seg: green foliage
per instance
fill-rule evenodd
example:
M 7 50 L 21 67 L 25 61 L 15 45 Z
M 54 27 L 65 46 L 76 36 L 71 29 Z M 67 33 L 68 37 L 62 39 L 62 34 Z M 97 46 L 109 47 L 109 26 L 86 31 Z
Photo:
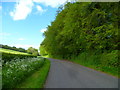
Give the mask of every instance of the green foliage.
M 21 52 L 13 50 L 8 49 L 0 48 L 0 52 L 7 53 L 15 54 L 19 54 L 30 55 L 27 53 Z
M 27 51 L 29 54 L 36 55 L 36 56 L 39 55 L 38 50 L 32 47 L 29 47 Z
M 44 46 L 44 51 L 46 51 L 47 52 L 49 56 L 54 57 L 65 59 L 70 59 L 74 57 L 79 57 L 80 54 L 81 58 L 82 56 L 85 63 L 90 62 L 91 65 L 104 65 L 110 67 L 118 68 L 117 53 L 114 53 L 115 50 L 118 50 L 118 44 L 120 44 L 119 42 L 120 42 L 118 38 L 118 33 L 119 27 L 118 29 L 118 24 L 120 17 L 118 17 L 119 13 L 118 9 L 119 5 L 119 3 L 117 2 L 76 2 L 70 3 L 68 2 L 67 4 L 63 6 L 58 9 L 56 17 L 54 21 L 50 23 L 52 24 L 51 25 L 47 27 L 47 31 L 44 34 L 45 38 L 43 42 L 41 47 Z M 88 55 L 93 53 L 97 53 L 92 55 Z M 89 60 L 85 58 L 89 58 L 88 57 L 90 56 Z M 100 59 L 100 57 L 103 57 L 103 59 Z M 114 57 L 110 56 L 113 55 L 114 55 Z M 109 58 L 106 57 L 111 57 L 111 59 Z M 89 54 L 86 52 L 90 52 Z M 100 64 L 103 63 L 105 64 Z M 105 62 L 104 60 L 105 58 Z
M 0 48 L 12 50 L 22 52 L 27 53 L 27 51 L 23 48 L 16 48 L 15 46 L 11 47 L 12 46 L 4 45 L 0 44 Z
M 120 64 L 118 60 L 118 50 L 114 50 L 110 53 L 104 52 L 105 53 L 93 52 L 84 52 L 82 53 L 78 56 L 73 56 L 71 57 L 71 61 L 75 62 L 82 65 L 93 68 L 98 70 L 103 71 L 116 76 L 119 77 L 119 72 L 118 74 L 119 70 L 118 67 L 120 67 Z
M 2 87 L 5 88 L 15 88 L 16 86 L 17 85 L 23 81 L 24 81 L 24 79 L 30 75 L 44 64 L 44 59 L 40 58 L 27 58 L 25 59 L 17 59 L 14 61 L 6 62 L 4 65 L 4 67 L 2 67 Z
M 98 50 L 101 52 L 105 51 L 109 51 L 116 50 L 118 47 L 118 7 L 118 3 L 112 2 L 106 2 L 102 3 L 98 2 L 91 2 L 87 3 L 83 2 L 77 2 L 75 3 L 68 3 L 64 6 L 64 10 L 63 8 L 59 10 L 58 9 L 59 13 L 58 12 L 56 18 L 51 24 L 51 26 L 48 26 L 47 30 L 44 34 L 45 38 L 43 42 L 41 47 L 45 46 L 44 47 L 44 51 L 47 51 L 48 54 L 53 56 L 56 55 L 65 58 L 66 56 L 70 57 L 69 56 L 73 55 L 73 54 L 77 56 L 78 55 L 82 52 L 89 50 Z
M 44 84 L 46 80 L 49 70 L 50 66 L 50 61 L 46 59 L 43 66 L 30 76 L 27 78 L 21 83 L 16 87 L 18 88 L 44 88 Z
M 47 53 L 45 49 L 44 45 L 41 44 L 39 48 L 40 50 L 40 55 L 44 56 L 48 54 Z
M 6 53 L 2 53 L 1 52 L 2 56 L 3 63 L 10 61 L 11 61 L 18 58 L 21 59 L 27 58 L 30 57 L 28 58 L 32 57 L 30 58 L 34 57 L 38 57 L 33 55 L 20 54 L 16 54 Z

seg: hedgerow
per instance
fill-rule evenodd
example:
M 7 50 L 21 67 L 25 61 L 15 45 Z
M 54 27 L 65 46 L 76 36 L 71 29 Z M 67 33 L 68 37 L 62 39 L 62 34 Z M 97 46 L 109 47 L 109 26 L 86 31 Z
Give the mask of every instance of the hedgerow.
M 30 55 L 18 54 L 5 53 L 2 52 L 1 55 L 2 53 L 2 60 L 4 64 L 5 62 L 9 61 L 19 58 L 19 59 L 30 58 L 36 57 L 38 56 Z
M 35 71 L 39 69 L 38 68 L 42 67 L 42 66 L 44 63 L 44 59 L 42 58 L 28 58 L 24 59 L 17 59 L 13 61 L 14 60 L 5 63 L 3 67 L 2 68 L 2 88 L 16 88 L 14 87 L 23 81 L 23 80 Z

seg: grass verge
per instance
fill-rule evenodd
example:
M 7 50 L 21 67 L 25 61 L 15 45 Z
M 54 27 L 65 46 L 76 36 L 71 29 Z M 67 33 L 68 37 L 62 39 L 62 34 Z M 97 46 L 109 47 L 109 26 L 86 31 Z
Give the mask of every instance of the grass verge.
M 101 71 L 105 73 L 109 74 L 118 78 L 120 77 L 119 74 L 120 73 L 119 70 L 119 64 L 120 66 L 118 59 L 118 52 L 119 51 L 115 50 L 109 53 L 103 52 L 105 53 L 97 53 L 97 55 L 94 51 L 93 53 L 91 52 L 87 52 L 87 53 L 85 52 L 76 57 L 73 56 L 70 60 L 71 61 L 87 67 L 89 67 L 96 70 Z
M 2 67 L 2 88 L 13 88 L 20 83 L 23 82 L 24 79 L 32 74 L 37 70 L 43 66 L 45 61 L 44 62 L 44 58 L 33 58 L 19 59 L 20 58 L 4 63 Z
M 45 82 L 49 71 L 50 65 L 50 61 L 46 59 L 44 65 L 37 71 L 27 78 L 26 77 L 25 81 L 18 85 L 16 88 L 43 88 L 43 86 Z
M 88 63 L 84 63 L 79 60 L 70 60 L 74 63 L 76 63 L 84 66 L 90 68 L 101 72 L 106 73 L 115 77 L 120 78 L 120 76 L 118 74 L 118 68 L 110 67 L 105 66 L 101 67 L 103 66 L 99 67 L 94 65 L 92 65 Z
M 77 56 L 72 55 L 69 57 L 67 57 L 67 61 L 71 61 L 71 62 L 79 64 L 93 69 L 99 71 L 103 72 L 116 77 L 119 78 L 120 78 L 120 71 L 118 70 L 120 70 L 119 66 L 120 68 L 120 64 L 118 60 L 119 56 L 118 58 L 118 50 L 113 50 L 113 51 L 108 53 L 108 52 L 101 53 L 91 52 L 84 52 L 80 54 Z M 53 57 L 53 58 L 58 59 L 64 60 L 63 58 L 57 57 Z M 52 58 L 52 56 L 50 57 Z

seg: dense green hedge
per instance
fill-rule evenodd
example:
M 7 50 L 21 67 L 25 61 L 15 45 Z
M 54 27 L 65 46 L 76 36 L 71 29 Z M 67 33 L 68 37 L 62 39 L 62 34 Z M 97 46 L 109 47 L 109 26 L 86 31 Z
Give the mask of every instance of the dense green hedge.
M 2 59 L 4 62 L 13 60 L 18 58 L 22 59 L 26 58 L 30 57 L 28 58 L 32 57 L 30 58 L 36 57 L 38 56 L 30 55 L 18 54 L 5 53 L 2 52 L 1 55 L 2 53 Z
M 22 82 L 30 75 L 43 66 L 45 59 L 43 58 L 27 58 L 25 59 L 16 59 L 13 61 L 14 60 L 5 63 L 4 66 L 3 68 L 2 66 L 2 86 L 3 90 L 5 88 L 12 88 L 17 87 L 15 86 Z

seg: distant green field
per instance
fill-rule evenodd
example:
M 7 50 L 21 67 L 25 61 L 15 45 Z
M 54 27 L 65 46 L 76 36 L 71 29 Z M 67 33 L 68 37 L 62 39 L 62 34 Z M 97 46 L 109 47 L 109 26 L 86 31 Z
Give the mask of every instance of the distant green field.
M 25 53 L 17 51 L 6 49 L 0 48 L 0 52 L 8 53 L 15 54 L 19 54 L 30 55 L 27 53 Z

